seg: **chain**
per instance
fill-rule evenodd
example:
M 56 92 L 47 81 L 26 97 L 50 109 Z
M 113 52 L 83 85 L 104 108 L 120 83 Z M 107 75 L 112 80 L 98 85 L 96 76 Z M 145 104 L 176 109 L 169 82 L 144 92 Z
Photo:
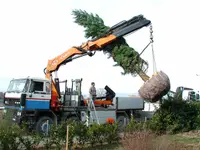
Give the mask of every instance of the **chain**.
M 150 27 L 150 42 L 153 43 L 154 42 L 153 39 L 153 28 L 151 24 Z
M 153 39 L 153 28 L 151 24 L 150 26 L 150 41 L 152 49 L 153 65 L 153 72 L 156 73 L 157 71 L 156 64 L 154 51 L 153 44 L 154 40 Z

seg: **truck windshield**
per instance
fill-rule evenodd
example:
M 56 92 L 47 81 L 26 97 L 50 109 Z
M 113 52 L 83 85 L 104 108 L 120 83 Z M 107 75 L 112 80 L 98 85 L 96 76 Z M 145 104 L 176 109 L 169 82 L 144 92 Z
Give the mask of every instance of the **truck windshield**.
M 7 92 L 22 92 L 23 91 L 26 84 L 27 79 L 16 79 L 18 80 L 13 80 L 11 81 L 7 90 Z

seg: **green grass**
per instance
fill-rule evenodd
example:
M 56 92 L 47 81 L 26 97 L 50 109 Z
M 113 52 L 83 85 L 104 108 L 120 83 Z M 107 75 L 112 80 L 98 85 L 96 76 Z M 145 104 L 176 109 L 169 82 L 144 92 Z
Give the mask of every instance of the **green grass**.
M 176 142 L 183 144 L 192 144 L 199 143 L 200 141 L 200 137 L 188 137 L 180 135 L 168 135 L 168 138 L 173 141 Z

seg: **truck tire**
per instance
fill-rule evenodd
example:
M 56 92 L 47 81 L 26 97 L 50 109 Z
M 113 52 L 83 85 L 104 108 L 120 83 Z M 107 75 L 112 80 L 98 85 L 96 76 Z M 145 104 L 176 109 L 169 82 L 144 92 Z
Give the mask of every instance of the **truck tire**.
M 44 117 L 39 118 L 36 124 L 36 132 L 44 134 L 45 132 L 46 134 L 48 130 L 49 132 L 49 128 L 46 127 L 48 127 L 47 122 L 48 119 L 49 121 L 49 125 L 53 124 L 54 123 L 52 118 L 51 118 L 47 116 L 42 116 Z
M 117 116 L 117 121 L 119 129 L 124 128 L 122 127 L 126 126 L 127 117 L 124 117 L 126 116 L 121 114 Z

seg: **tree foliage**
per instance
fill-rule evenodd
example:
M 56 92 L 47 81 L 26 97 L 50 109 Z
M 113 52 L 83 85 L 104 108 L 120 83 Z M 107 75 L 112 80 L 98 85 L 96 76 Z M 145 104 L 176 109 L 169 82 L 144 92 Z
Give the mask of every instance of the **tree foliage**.
M 148 68 L 148 64 L 145 60 L 140 57 L 138 52 L 133 48 L 129 46 L 124 38 L 123 37 L 118 39 L 114 42 L 104 47 L 103 50 L 104 54 L 108 54 L 109 56 L 108 58 L 112 57 L 113 59 L 116 63 L 114 66 L 118 66 L 122 67 L 123 71 L 122 73 L 123 75 L 130 74 L 134 76 L 139 75 L 137 74 L 141 71 L 146 72 Z M 79 10 L 74 10 L 73 9 L 72 14 L 73 15 L 75 20 L 74 22 L 81 26 L 85 28 L 84 33 L 85 31 L 85 37 L 88 38 L 98 38 L 104 35 L 110 28 L 110 27 L 105 25 L 103 19 L 99 17 L 99 15 L 86 12 L 87 11 Z

